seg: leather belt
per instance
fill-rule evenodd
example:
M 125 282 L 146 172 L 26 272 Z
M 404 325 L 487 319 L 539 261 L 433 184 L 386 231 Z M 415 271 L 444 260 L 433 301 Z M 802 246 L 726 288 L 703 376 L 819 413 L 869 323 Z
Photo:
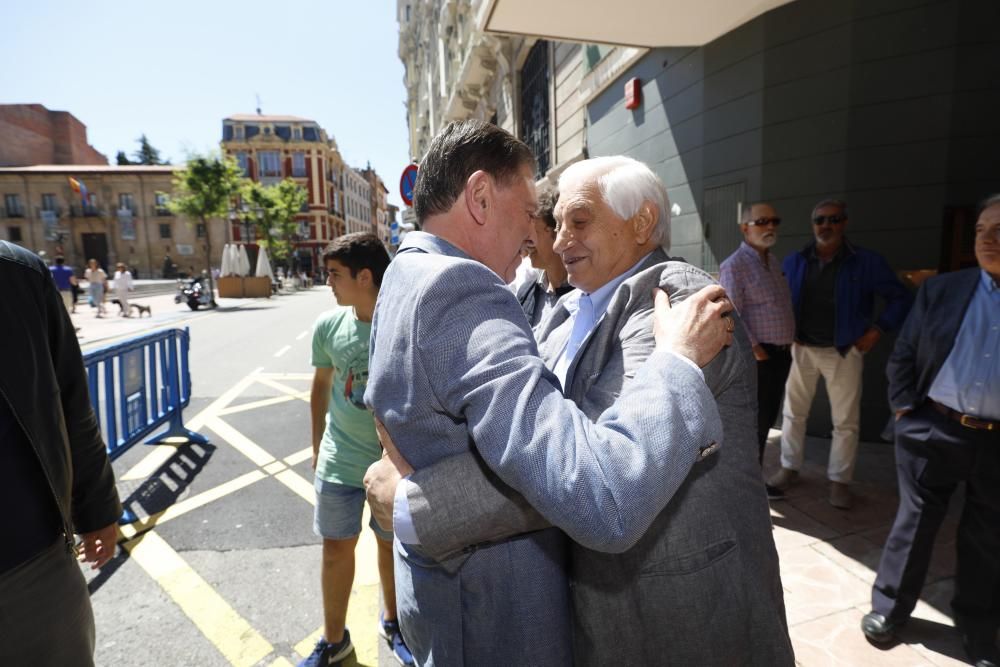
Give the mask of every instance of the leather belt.
M 945 405 L 936 402 L 929 398 L 926 400 L 927 404 L 937 412 L 960 424 L 961 426 L 975 430 L 982 430 L 989 431 L 1000 430 L 1000 422 L 997 422 L 983 419 L 957 411 Z

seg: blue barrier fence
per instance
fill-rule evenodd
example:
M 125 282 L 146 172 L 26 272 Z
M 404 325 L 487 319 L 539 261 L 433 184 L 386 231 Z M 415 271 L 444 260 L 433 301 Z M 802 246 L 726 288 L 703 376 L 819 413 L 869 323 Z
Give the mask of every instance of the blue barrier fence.
M 161 426 L 166 425 L 168 429 L 145 441 L 151 443 L 180 439 L 195 443 L 208 444 L 205 437 L 184 427 L 181 410 L 189 404 L 191 391 L 189 360 L 190 333 L 186 328 L 167 330 L 146 335 L 87 353 L 84 357 L 91 401 L 105 440 L 109 457 L 113 460 Z

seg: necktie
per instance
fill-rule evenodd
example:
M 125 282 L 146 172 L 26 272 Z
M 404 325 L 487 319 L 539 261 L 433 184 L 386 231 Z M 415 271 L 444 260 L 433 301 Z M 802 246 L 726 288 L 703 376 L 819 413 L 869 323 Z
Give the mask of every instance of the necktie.
M 565 357 L 567 363 L 571 363 L 584 340 L 592 328 L 594 323 L 594 312 L 592 300 L 589 295 L 581 295 L 578 309 L 571 334 L 566 348 Z

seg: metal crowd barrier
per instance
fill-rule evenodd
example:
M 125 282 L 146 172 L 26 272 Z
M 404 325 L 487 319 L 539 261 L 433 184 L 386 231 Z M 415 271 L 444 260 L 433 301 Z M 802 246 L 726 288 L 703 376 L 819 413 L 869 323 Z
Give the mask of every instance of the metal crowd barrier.
M 209 443 L 205 437 L 186 428 L 182 420 L 182 410 L 190 403 L 191 387 L 189 360 L 190 333 L 188 328 L 167 330 L 145 335 L 87 353 L 84 357 L 91 402 L 105 440 L 109 457 L 114 461 L 132 446 L 163 425 L 167 425 L 167 430 L 147 440 L 147 444 L 179 439 L 201 444 Z

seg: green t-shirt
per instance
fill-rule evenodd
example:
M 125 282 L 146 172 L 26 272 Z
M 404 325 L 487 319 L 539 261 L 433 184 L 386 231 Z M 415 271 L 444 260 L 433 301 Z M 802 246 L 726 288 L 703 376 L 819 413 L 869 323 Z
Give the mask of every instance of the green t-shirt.
M 362 488 L 364 475 L 370 464 L 381 458 L 382 452 L 375 429 L 373 416 L 363 402 L 368 376 L 368 364 L 371 323 L 358 321 L 352 308 L 339 307 L 320 316 L 314 326 L 312 344 L 312 364 L 315 368 L 334 368 L 332 391 L 327 413 L 325 430 L 320 447 L 316 471 L 318 476 L 326 481 Z

